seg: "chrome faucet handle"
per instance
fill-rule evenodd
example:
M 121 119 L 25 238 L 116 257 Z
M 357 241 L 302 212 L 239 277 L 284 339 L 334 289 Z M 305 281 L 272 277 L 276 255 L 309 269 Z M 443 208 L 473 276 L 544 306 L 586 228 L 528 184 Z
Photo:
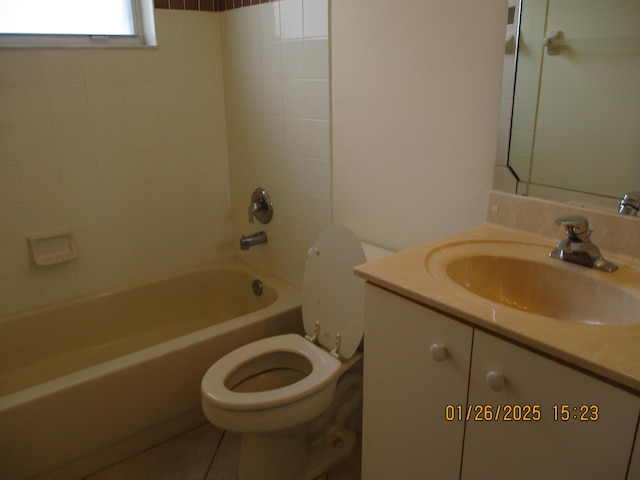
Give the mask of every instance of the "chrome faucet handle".
M 252 192 L 248 213 L 248 219 L 249 223 L 253 223 L 255 218 L 262 223 L 265 224 L 270 222 L 273 216 L 273 206 L 268 192 L 263 188 L 257 188 Z
M 580 242 L 588 241 L 591 234 L 589 227 L 588 219 L 581 215 L 576 215 L 568 214 L 560 217 L 555 221 L 556 225 L 561 225 L 565 227 L 568 236 L 571 241 Z
M 259 210 L 260 212 L 260 205 L 257 203 L 252 202 L 249 207 L 248 212 L 248 219 L 249 223 L 254 223 L 254 217 Z

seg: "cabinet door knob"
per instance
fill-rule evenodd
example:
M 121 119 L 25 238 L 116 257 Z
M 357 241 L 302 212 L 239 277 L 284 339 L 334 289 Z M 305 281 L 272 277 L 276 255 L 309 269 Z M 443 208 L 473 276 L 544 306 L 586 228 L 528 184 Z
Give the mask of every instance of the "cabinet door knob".
M 494 371 L 487 372 L 486 378 L 486 382 L 490 389 L 496 391 L 500 391 L 504 389 L 505 385 L 505 377 L 502 373 Z
M 447 350 L 445 346 L 440 344 L 432 344 L 429 350 L 430 355 L 434 361 L 439 362 L 443 361 L 446 357 L 447 353 Z

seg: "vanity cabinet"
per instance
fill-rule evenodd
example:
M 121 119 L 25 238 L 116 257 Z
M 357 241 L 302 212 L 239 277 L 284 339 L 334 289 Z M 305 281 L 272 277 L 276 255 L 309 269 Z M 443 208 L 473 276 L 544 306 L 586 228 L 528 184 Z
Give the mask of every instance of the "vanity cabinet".
M 503 479 L 536 480 L 541 478 L 562 480 L 573 479 L 590 479 L 625 480 L 634 438 L 640 405 L 640 400 L 634 395 L 546 357 L 476 329 L 474 333 L 472 366 L 469 383 L 468 408 L 472 408 L 474 417 L 466 422 L 461 479 L 467 480 Z
M 635 395 L 554 360 L 372 285 L 366 284 L 363 453 L 363 480 L 373 480 L 389 478 L 479 479 L 626 479 L 640 408 L 640 399 Z M 445 355 L 432 358 L 432 344 L 446 349 Z
M 362 478 L 371 480 L 396 478 L 401 479 L 457 479 L 459 475 L 464 431 L 464 422 L 448 422 L 444 420 L 445 406 L 449 404 L 461 405 L 466 403 L 472 336 L 473 329 L 443 315 L 371 285 L 367 283 L 364 369 Z

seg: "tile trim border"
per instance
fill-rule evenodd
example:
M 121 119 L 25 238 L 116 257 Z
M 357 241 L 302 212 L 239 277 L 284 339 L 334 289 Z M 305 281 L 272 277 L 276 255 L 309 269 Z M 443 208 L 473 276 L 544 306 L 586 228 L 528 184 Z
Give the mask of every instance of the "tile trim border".
M 217 12 L 266 3 L 276 2 L 281 0 L 154 0 L 155 8 L 159 9 L 182 10 L 205 11 L 213 11 Z

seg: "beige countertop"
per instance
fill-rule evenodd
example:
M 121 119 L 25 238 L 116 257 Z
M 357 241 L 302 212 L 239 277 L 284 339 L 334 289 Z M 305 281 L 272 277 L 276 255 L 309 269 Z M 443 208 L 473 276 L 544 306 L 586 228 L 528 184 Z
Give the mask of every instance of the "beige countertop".
M 508 307 L 473 294 L 458 285 L 435 278 L 426 268 L 425 259 L 434 252 L 448 245 L 469 242 L 493 241 L 498 242 L 522 242 L 533 246 L 543 252 L 551 252 L 560 238 L 549 238 L 490 224 L 486 224 L 456 235 L 405 250 L 393 255 L 355 267 L 355 273 L 369 282 L 422 304 L 432 307 L 488 331 L 494 332 L 556 358 L 640 392 L 640 322 L 611 325 L 590 325 L 552 318 Z M 640 261 L 627 257 L 620 257 L 603 251 L 604 257 L 620 266 L 618 272 L 606 273 L 589 269 L 589 275 L 601 275 L 607 281 L 635 282 L 636 275 L 640 275 Z M 576 265 L 568 265 L 568 268 L 586 269 Z M 634 289 L 640 290 L 640 285 L 634 285 Z

